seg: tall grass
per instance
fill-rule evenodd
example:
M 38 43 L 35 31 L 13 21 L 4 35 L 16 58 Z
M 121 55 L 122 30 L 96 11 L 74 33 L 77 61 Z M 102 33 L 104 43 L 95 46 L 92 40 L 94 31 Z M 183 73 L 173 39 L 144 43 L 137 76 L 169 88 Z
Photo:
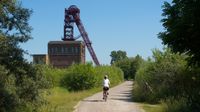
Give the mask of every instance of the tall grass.
M 181 97 L 178 99 L 171 97 L 163 101 L 162 102 L 163 107 L 166 112 L 189 112 L 192 111 L 188 108 L 187 99 L 182 97 Z
M 88 90 L 76 92 L 70 92 L 65 88 L 59 87 L 55 87 L 48 91 L 49 93 L 49 94 L 44 96 L 47 102 L 45 106 L 44 104 L 39 110 L 39 112 L 72 112 L 74 110 L 74 106 L 81 100 L 86 97 L 91 95 L 101 90 L 101 88 L 95 88 Z
M 140 104 L 141 106 L 145 111 L 146 112 L 166 112 L 164 106 L 161 104 L 152 105 L 150 104 Z

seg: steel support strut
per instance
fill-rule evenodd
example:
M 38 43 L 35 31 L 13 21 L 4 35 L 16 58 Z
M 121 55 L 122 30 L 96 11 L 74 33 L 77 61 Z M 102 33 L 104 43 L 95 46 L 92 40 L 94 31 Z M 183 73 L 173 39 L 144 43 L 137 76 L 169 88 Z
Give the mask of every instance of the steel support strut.
M 79 8 L 78 8 L 74 5 L 70 6 L 67 10 L 65 8 L 65 18 L 64 23 L 65 21 L 64 30 L 64 38 L 61 40 L 68 41 L 66 40 L 71 40 L 71 41 L 75 40 L 74 36 L 73 35 L 73 26 L 74 22 L 75 22 L 82 37 L 86 45 L 91 56 L 93 60 L 96 65 L 100 65 L 100 64 L 94 51 L 91 45 L 91 41 L 89 39 L 87 32 L 86 32 L 84 27 L 80 19 L 80 12 Z

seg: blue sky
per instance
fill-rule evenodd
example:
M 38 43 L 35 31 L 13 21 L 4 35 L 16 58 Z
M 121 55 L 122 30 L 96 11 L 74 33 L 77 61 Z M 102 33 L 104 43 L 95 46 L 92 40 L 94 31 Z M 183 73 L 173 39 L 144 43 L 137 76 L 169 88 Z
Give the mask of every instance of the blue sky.
M 32 34 L 33 39 L 21 46 L 31 54 L 47 54 L 47 43 L 50 41 L 54 41 L 61 40 L 61 37 L 63 37 L 64 13 L 64 8 L 67 8 L 71 5 L 76 5 L 80 10 L 80 16 L 83 24 L 87 32 L 92 43 L 93 48 L 101 64 L 110 64 L 110 56 L 111 51 L 116 50 L 122 50 L 127 52 L 127 57 L 133 57 L 139 54 L 145 59 L 152 55 L 152 49 L 156 48 L 162 50 L 163 46 L 161 40 L 156 37 L 158 33 L 164 30 L 160 21 L 163 17 L 161 16 L 162 12 L 162 8 L 161 7 L 165 1 L 171 2 L 171 0 L 22 0 L 22 6 L 33 10 L 33 13 L 31 17 L 29 22 L 33 29 Z M 86 61 L 92 61 L 92 59 L 86 50 Z M 25 57 L 31 62 L 32 58 L 28 56 Z M 75 36 L 79 35 L 79 32 L 75 31 Z

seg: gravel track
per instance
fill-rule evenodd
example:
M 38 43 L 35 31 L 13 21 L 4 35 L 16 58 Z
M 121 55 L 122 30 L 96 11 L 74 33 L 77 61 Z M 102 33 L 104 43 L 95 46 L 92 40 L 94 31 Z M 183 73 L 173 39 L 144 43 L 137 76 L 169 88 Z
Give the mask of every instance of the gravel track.
M 102 96 L 102 92 L 97 93 L 90 97 L 86 98 L 78 103 L 74 108 L 75 108 L 74 112 L 144 112 L 144 110 L 139 107 L 139 105 L 131 100 L 131 94 L 133 82 L 131 81 L 125 81 L 125 82 L 109 90 L 109 94 L 107 102 L 103 101 Z

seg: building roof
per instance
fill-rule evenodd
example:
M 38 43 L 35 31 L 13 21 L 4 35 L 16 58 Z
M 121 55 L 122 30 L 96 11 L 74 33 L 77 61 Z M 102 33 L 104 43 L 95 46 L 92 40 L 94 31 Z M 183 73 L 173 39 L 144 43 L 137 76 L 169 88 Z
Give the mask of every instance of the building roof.
M 81 44 L 79 43 L 83 44 L 85 42 L 81 41 L 49 41 L 48 44 L 71 44 L 69 43 L 76 44 Z
M 30 56 L 46 56 L 48 54 L 33 54 Z

